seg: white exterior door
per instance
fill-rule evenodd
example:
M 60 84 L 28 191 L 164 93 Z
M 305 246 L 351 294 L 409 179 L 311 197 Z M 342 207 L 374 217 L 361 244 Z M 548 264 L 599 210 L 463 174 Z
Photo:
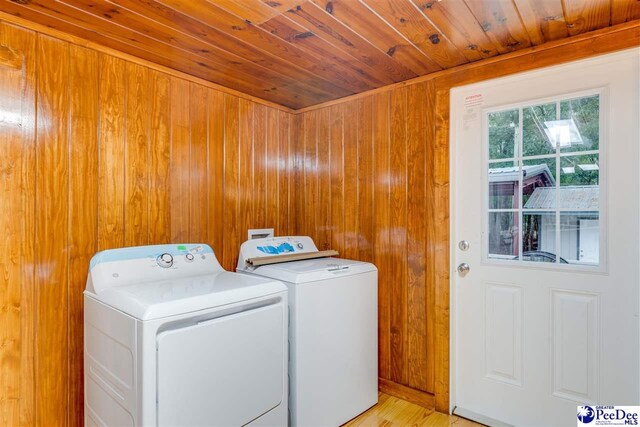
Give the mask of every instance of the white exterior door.
M 635 49 L 455 89 L 451 92 L 452 244 L 452 407 L 456 413 L 490 423 L 501 422 L 518 425 L 576 425 L 576 406 L 586 404 L 637 405 L 640 400 L 640 337 L 639 168 L 639 49 Z

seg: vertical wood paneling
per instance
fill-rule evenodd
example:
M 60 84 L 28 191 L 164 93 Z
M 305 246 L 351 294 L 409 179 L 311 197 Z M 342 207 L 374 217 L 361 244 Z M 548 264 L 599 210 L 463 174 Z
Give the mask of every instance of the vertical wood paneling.
M 317 219 L 317 196 L 318 198 L 317 185 L 317 112 L 311 112 L 304 115 L 303 142 L 303 147 L 304 185 L 299 196 L 302 200 L 302 205 L 300 209 L 305 212 L 302 233 L 308 235 L 316 235 Z
M 189 103 L 190 112 L 189 116 L 190 122 L 190 149 L 189 153 L 190 157 L 188 170 L 189 174 L 189 235 L 188 240 L 192 242 L 202 242 L 207 240 L 208 223 L 209 219 L 207 201 L 207 150 L 209 133 L 208 132 L 208 90 L 202 86 L 191 82 L 190 87 L 190 100 L 194 101 Z
M 171 150 L 170 173 L 170 199 L 171 233 L 170 237 L 172 242 L 185 242 L 189 240 L 190 196 L 190 135 L 190 83 L 172 76 L 171 80 L 170 109 L 170 130 Z
M 279 222 L 279 215 L 287 216 L 287 212 L 279 212 L 279 207 L 281 195 L 278 186 L 279 161 L 280 153 L 280 146 L 278 122 L 278 112 L 272 109 L 267 109 L 266 114 L 265 150 L 263 158 L 256 156 L 255 162 L 264 164 L 265 170 L 265 188 L 274 188 L 276 193 L 264 200 L 265 210 L 265 216 L 264 223 L 266 227 L 273 227 L 276 235 L 285 235 L 281 230 L 281 225 Z M 286 152 L 282 154 L 286 160 Z
M 125 231 L 124 242 L 125 246 L 136 246 L 148 244 L 148 196 L 149 166 L 148 129 L 149 81 L 147 68 L 135 64 L 127 63 L 124 69 L 126 98 L 125 106 L 126 110 L 125 170 L 124 221 Z
M 226 269 L 234 269 L 240 243 L 246 238 L 246 229 L 264 226 L 268 209 L 283 234 L 293 233 L 291 206 L 293 151 L 291 147 L 292 115 L 244 99 L 240 108 L 240 98 L 114 57 L 0 22 L 0 203 L 6 214 L 0 217 L 0 248 L 6 261 L 0 264 L 0 425 L 83 426 L 83 296 L 90 258 L 99 250 L 130 245 L 192 240 L 211 244 Z
M 434 361 L 436 367 L 434 380 L 435 402 L 435 409 L 445 413 L 449 408 L 449 303 L 449 273 L 450 269 L 449 250 L 449 152 L 449 88 L 437 90 L 435 100 L 435 147 L 433 167 L 434 209 L 433 226 L 435 231 L 434 236 L 435 245 L 432 259 L 437 267 L 435 278 L 434 327 L 435 332 Z
M 21 296 L 21 256 L 22 224 L 12 219 L 12 215 L 2 214 L 0 218 L 0 230 L 4 231 L 0 239 L 0 249 L 4 255 L 4 261 L 0 265 L 0 276 L 3 280 L 0 290 L 1 309 L 0 314 L 0 324 L 5 325 L 0 330 L 0 345 L 2 349 L 0 361 L 0 400 L 0 423 L 7 425 L 18 422 L 21 393 L 21 377 L 15 373 L 20 371 L 21 341 L 20 320 Z M 3 161 L 0 177 L 0 198 L 6 211 L 21 215 L 23 210 L 23 195 L 11 190 L 22 185 L 22 168 L 29 165 L 23 165 L 22 161 L 21 120 L 8 120 L 4 119 L 0 123 L 0 157 Z M 23 79 L 22 72 L 24 59 L 22 52 L 11 51 L 6 47 L 5 32 L 12 30 L 3 25 L 0 29 L 0 39 L 3 43 L 3 56 L 11 56 L 10 66 L 3 62 L 4 71 L 0 76 L 0 89 L 4 96 L 0 98 L 0 108 L 5 114 L 21 116 Z
M 21 51 L 23 56 L 22 67 L 21 104 L 22 144 L 22 207 L 20 219 L 22 225 L 21 258 L 22 266 L 21 271 L 20 326 L 20 389 L 19 422 L 23 425 L 35 425 L 35 350 L 34 346 L 36 331 L 33 317 L 36 313 L 35 290 L 35 275 L 36 255 L 35 251 L 36 185 L 36 102 L 37 61 L 36 42 L 36 33 L 19 28 L 2 24 L 3 41 Z M 18 147 L 14 140 L 14 147 Z
M 344 109 L 343 136 L 343 155 L 344 173 L 343 177 L 344 193 L 343 201 L 344 229 L 343 246 L 340 250 L 341 256 L 351 259 L 357 258 L 358 244 L 358 224 L 357 222 L 359 209 L 358 204 L 358 172 L 358 111 L 357 107 L 353 107 Z
M 33 424 L 34 420 L 34 308 L 34 264 L 35 140 L 34 136 L 35 114 L 35 75 L 36 68 L 35 33 L 0 22 L 0 49 L 4 50 L 5 58 L 10 59 L 9 64 L 0 63 L 0 110 L 14 119 L 0 121 L 0 202 L 5 212 L 0 218 L 0 251 L 5 255 L 0 267 L 0 324 L 5 326 L 0 329 L 0 397 L 0 424 L 5 425 Z
M 425 274 L 426 244 L 425 240 L 426 196 L 426 147 L 429 142 L 426 139 L 427 112 L 424 100 L 425 89 L 424 84 L 408 86 L 407 101 L 407 180 L 408 191 L 406 224 L 407 230 L 407 298 L 407 327 L 406 348 L 407 356 L 406 363 L 408 370 L 407 382 L 409 386 L 422 390 L 427 390 L 427 368 L 426 323 L 426 285 Z
M 378 312 L 379 334 L 379 377 L 389 379 L 391 375 L 390 310 L 391 291 L 390 286 L 390 273 L 392 266 L 390 243 L 390 160 L 390 92 L 384 92 L 373 97 L 374 149 L 375 162 L 374 167 L 374 225 L 375 235 L 373 263 L 378 267 L 378 300 L 379 308 Z
M 276 231 L 278 235 L 289 235 L 294 234 L 295 221 L 292 214 L 292 191 L 291 180 L 293 164 L 293 157 L 291 145 L 292 124 L 293 120 L 289 114 L 284 112 L 277 112 L 278 120 L 278 133 L 279 141 L 277 163 L 277 188 L 278 198 L 277 217 L 278 223 Z
M 149 70 L 149 127 L 148 131 L 149 137 L 149 203 L 148 207 L 149 217 L 149 244 L 157 244 L 170 241 L 171 232 L 170 207 L 170 157 L 171 153 L 170 138 L 170 111 L 168 107 L 170 100 L 170 77 L 153 70 Z
M 247 229 L 250 227 L 254 212 L 253 205 L 254 161 L 253 148 L 253 143 L 255 118 L 254 113 L 254 104 L 244 99 L 240 99 L 239 104 L 239 109 L 238 164 L 238 209 L 236 217 L 231 219 L 238 222 L 235 237 L 235 241 L 239 244 L 246 240 L 247 236 Z M 237 252 L 233 258 L 233 267 L 235 267 L 237 256 Z
M 293 153 L 292 159 L 293 163 L 291 171 L 292 177 L 292 190 L 291 194 L 294 211 L 299 213 L 303 212 L 304 204 L 304 195 L 305 191 L 304 186 L 304 148 L 305 114 L 301 114 L 292 116 L 291 138 L 293 145 Z M 294 227 L 295 233 L 301 233 L 304 229 L 304 223 L 306 216 L 306 214 L 299 214 L 294 217 Z
M 344 205 L 344 109 L 342 103 L 334 106 L 330 107 L 330 117 L 331 121 L 330 132 L 330 162 L 329 166 L 331 181 L 331 236 L 332 248 L 341 251 L 345 244 Z
M 222 254 L 223 250 L 224 210 L 223 206 L 225 183 L 224 179 L 225 173 L 224 151 L 225 137 L 225 95 L 217 91 L 209 90 L 208 98 L 209 106 L 208 168 L 208 234 L 207 238 L 221 263 L 223 260 Z
M 84 424 L 83 409 L 83 295 L 87 274 L 87 265 L 97 249 L 97 230 L 98 214 L 97 210 L 98 160 L 98 111 L 99 65 L 97 52 L 80 47 L 70 45 L 70 57 L 69 84 L 77 90 L 70 91 L 69 120 L 69 292 L 69 408 L 69 425 L 80 426 Z
M 432 222 L 434 195 L 434 169 L 434 84 L 431 82 L 403 87 L 301 114 L 302 137 L 298 140 L 297 149 L 304 160 L 304 189 L 302 218 L 295 234 L 310 234 L 318 244 L 330 237 L 330 247 L 338 250 L 342 257 L 372 262 L 377 266 L 379 274 L 379 374 L 383 384 L 399 384 L 405 394 L 407 390 L 420 394 L 416 401 L 433 403 L 435 368 L 434 322 L 435 306 L 435 264 L 433 258 L 434 227 Z M 325 235 L 324 227 L 332 229 L 330 236 Z
M 329 169 L 330 149 L 330 109 L 323 109 L 318 112 L 316 138 L 317 160 L 317 180 L 318 190 L 317 195 L 316 226 L 317 230 L 316 235 L 316 246 L 321 250 L 331 249 L 331 186 Z
M 266 142 L 267 122 L 266 107 L 259 105 L 254 106 L 253 122 L 253 143 L 252 160 L 253 176 L 252 195 L 251 199 L 254 225 L 260 228 L 271 226 L 267 222 L 265 190 L 267 186 L 267 174 L 268 168 L 267 163 L 268 159 L 267 154 L 267 140 Z
M 434 383 L 435 379 L 436 362 L 434 353 L 435 345 L 435 290 L 436 284 L 435 279 L 438 269 L 433 253 L 437 244 L 434 220 L 435 216 L 435 195 L 433 167 L 436 161 L 435 144 L 435 85 L 433 81 L 428 81 L 424 87 L 424 91 L 429 95 L 424 98 L 424 112 L 427 119 L 425 128 L 425 150 L 426 172 L 425 211 L 424 218 L 426 219 L 424 235 L 425 239 L 425 271 L 426 293 L 425 321 L 426 335 L 426 363 L 425 370 L 426 390 L 435 391 Z M 441 151 L 437 155 L 446 154 Z M 444 223 L 439 226 L 445 227 Z
M 100 57 L 100 71 L 99 121 L 98 186 L 98 245 L 100 250 L 118 247 L 122 247 L 124 243 L 124 146 L 125 138 L 125 86 L 124 82 L 125 64 L 122 60 L 103 54 Z
M 407 354 L 406 345 L 407 321 L 407 239 L 406 218 L 407 200 L 406 185 L 407 171 L 406 167 L 407 123 L 407 88 L 402 88 L 391 93 L 391 132 L 390 167 L 391 171 L 390 226 L 391 230 L 390 241 L 394 267 L 391 272 L 391 380 L 401 384 L 407 384 L 408 368 L 406 361 Z
M 223 241 L 223 253 L 222 260 L 224 268 L 233 268 L 237 254 L 233 253 L 235 248 L 241 243 L 238 237 L 239 189 L 239 148 L 238 144 L 239 130 L 239 102 L 238 98 L 225 95 L 225 115 L 224 160 L 225 164 L 224 173 L 224 225 L 225 237 Z
M 35 351 L 36 403 L 37 425 L 63 425 L 67 423 L 68 407 L 68 388 L 69 384 L 67 351 L 68 347 L 68 253 L 67 239 L 68 235 L 68 190 L 69 180 L 68 157 L 69 85 L 69 44 L 39 34 L 37 41 L 37 62 L 38 66 L 37 93 L 38 100 L 37 104 L 36 185 L 36 217 L 35 221 L 36 241 L 36 313 L 35 320 L 36 336 Z M 65 351 L 55 351 L 56 347 Z
M 374 229 L 373 224 L 373 160 L 374 149 L 373 145 L 372 98 L 366 97 L 358 101 L 358 134 L 357 147 L 358 157 L 357 192 L 358 216 L 357 220 L 358 226 L 357 238 L 358 258 L 363 261 L 372 262 L 373 258 Z

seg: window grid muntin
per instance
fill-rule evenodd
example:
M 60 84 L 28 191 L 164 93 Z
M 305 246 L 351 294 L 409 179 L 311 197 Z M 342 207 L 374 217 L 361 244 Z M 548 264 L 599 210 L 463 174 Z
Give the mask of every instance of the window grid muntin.
M 564 152 L 560 152 L 559 154 L 559 158 L 578 156 L 587 155 L 601 155 L 600 150 L 584 150 L 586 151 Z M 557 154 L 542 154 L 544 155 L 527 156 L 523 157 L 523 160 L 535 160 L 548 158 L 553 159 L 557 158 L 558 156 Z M 492 163 L 513 162 L 519 160 L 519 158 L 506 158 L 502 159 L 493 159 L 486 161 L 490 164 Z

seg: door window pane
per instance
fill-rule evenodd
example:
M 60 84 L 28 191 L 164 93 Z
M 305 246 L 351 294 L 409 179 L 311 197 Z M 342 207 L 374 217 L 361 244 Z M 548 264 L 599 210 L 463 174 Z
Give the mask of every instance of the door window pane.
M 488 172 L 489 198 L 489 209 L 518 209 L 518 204 L 516 198 L 518 193 L 519 171 L 518 160 L 514 161 L 489 163 Z
M 596 154 L 589 155 L 565 157 L 561 157 L 560 202 L 560 207 L 564 209 L 580 210 L 585 211 L 598 212 L 600 191 L 599 180 L 599 156 Z
M 560 218 L 560 237 L 561 257 L 569 263 L 574 263 L 592 265 L 597 265 L 599 262 L 599 212 L 562 212 Z
M 598 95 L 560 101 L 560 119 L 565 123 L 564 130 L 565 134 L 569 128 L 575 127 L 578 133 L 578 137 L 570 140 L 567 138 L 564 139 L 570 142 L 561 144 L 560 150 L 563 152 L 571 152 L 597 150 L 599 149 L 599 116 L 600 104 Z
M 522 215 L 522 260 L 536 262 L 556 262 L 557 257 L 555 249 L 556 237 L 556 216 L 555 212 L 532 212 Z
M 523 169 L 522 200 L 524 209 L 554 209 L 556 205 L 555 189 L 556 185 L 556 157 L 551 158 L 535 159 L 523 161 Z
M 495 159 L 512 158 L 516 157 L 519 151 L 518 147 L 519 115 L 519 109 L 490 113 L 488 115 L 488 122 L 489 160 Z
M 599 182 L 600 169 L 599 154 L 589 154 L 587 155 L 561 157 L 561 186 L 598 186 Z
M 555 250 L 556 228 L 556 212 L 530 212 L 523 215 L 523 255 L 522 259 L 525 261 L 542 262 L 550 262 L 555 263 L 557 255 Z
M 523 156 L 533 156 L 549 154 L 554 154 L 556 150 L 555 144 L 549 136 L 549 130 L 545 124 L 556 120 L 556 103 L 554 103 L 525 107 L 523 109 Z
M 517 223 L 518 216 L 517 212 L 493 212 L 489 214 L 488 226 L 489 250 L 489 257 L 496 259 L 512 259 L 518 256 L 518 252 L 519 244 L 517 240 L 519 235 Z

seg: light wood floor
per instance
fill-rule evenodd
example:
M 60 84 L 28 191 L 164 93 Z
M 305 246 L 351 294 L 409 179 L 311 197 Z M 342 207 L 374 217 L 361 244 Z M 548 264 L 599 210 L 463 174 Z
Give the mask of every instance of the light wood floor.
M 345 424 L 343 427 L 381 427 L 430 426 L 443 427 L 447 426 L 464 427 L 477 427 L 481 425 L 471 421 L 452 415 L 443 414 L 383 393 L 379 393 L 379 403 L 364 413 Z

